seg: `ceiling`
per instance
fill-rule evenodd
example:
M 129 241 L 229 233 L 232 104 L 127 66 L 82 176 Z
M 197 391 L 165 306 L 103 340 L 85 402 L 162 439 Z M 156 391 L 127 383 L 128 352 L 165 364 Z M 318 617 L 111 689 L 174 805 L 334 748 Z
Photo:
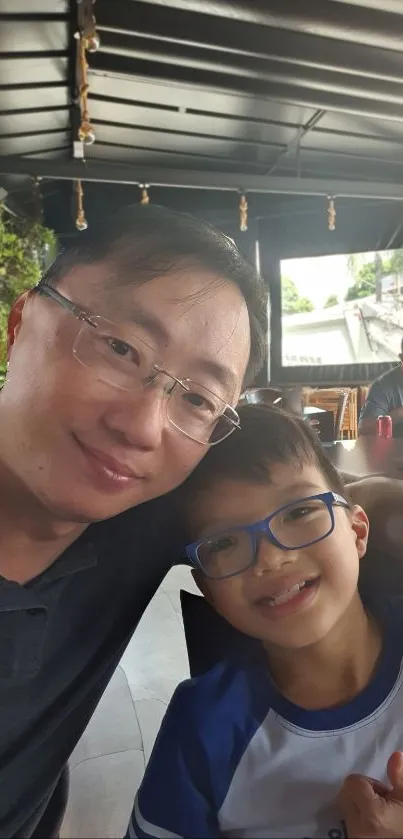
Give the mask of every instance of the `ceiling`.
M 367 203 L 379 198 L 379 214 L 394 201 L 391 223 L 403 216 L 403 0 L 96 0 L 93 6 L 102 48 L 89 56 L 89 110 L 97 141 L 86 149 L 85 162 L 73 158 L 73 142 L 77 128 L 76 59 L 77 0 L 0 0 L 0 185 L 9 190 L 9 206 L 31 213 L 34 206 L 31 176 L 40 175 L 46 216 L 55 227 L 73 226 L 71 178 L 95 181 L 85 185 L 85 196 L 93 211 L 139 200 L 138 183 L 149 183 L 151 200 L 196 211 L 219 220 L 236 211 L 239 191 L 248 191 L 250 212 L 254 217 L 270 215 L 277 207 L 300 209 L 319 201 L 322 213 L 327 194 Z

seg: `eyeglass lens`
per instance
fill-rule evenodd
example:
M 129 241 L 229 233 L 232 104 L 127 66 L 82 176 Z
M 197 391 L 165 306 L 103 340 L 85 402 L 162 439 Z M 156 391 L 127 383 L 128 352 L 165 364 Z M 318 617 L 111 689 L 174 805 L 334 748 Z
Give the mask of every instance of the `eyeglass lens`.
M 270 521 L 270 529 L 272 534 L 284 548 L 292 549 L 301 548 L 325 538 L 332 530 L 332 518 L 330 510 L 323 499 L 307 499 L 288 506 L 276 514 Z M 259 551 L 259 543 L 262 537 L 260 533 L 256 534 L 256 543 L 250 531 L 241 528 L 226 531 L 220 534 L 213 539 L 202 542 L 197 549 L 198 560 L 206 574 L 215 578 L 220 578 L 240 573 L 250 567 L 254 561 L 255 549 Z
M 156 365 L 155 353 L 142 339 L 130 337 L 130 344 L 124 329 L 119 332 L 119 326 L 99 317 L 93 317 L 94 326 L 84 324 L 78 334 L 73 347 L 73 353 L 79 362 L 92 370 L 97 378 L 120 389 L 130 391 L 140 389 L 145 386 Z M 203 444 L 219 442 L 232 432 L 234 425 L 223 413 L 225 406 L 224 401 L 204 387 L 185 379 L 185 388 L 178 384 L 170 387 L 167 402 L 167 415 L 172 424 L 194 440 Z

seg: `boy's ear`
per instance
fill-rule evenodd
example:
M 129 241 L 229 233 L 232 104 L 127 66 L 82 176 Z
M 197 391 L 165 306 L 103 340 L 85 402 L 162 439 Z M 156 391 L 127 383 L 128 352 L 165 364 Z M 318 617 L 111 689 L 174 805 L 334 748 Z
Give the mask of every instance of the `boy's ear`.
M 201 593 L 210 604 L 212 604 L 212 600 L 207 583 L 206 579 L 200 572 L 196 570 L 192 570 L 192 575 L 195 583 L 197 587 Z
M 367 548 L 369 532 L 369 520 L 364 510 L 358 505 L 354 505 L 351 512 L 351 525 L 355 535 L 358 555 L 360 559 L 365 555 Z

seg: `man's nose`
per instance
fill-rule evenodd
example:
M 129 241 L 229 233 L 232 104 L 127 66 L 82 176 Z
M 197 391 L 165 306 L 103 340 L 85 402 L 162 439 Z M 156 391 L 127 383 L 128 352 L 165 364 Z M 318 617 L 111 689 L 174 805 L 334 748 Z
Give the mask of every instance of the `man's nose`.
M 298 550 L 288 550 L 280 547 L 269 540 L 268 536 L 261 534 L 258 537 L 256 546 L 257 554 L 257 559 L 253 569 L 255 574 L 259 576 L 268 572 L 278 571 L 286 565 L 292 565 L 298 559 Z
M 161 445 L 163 432 L 167 424 L 167 396 L 162 386 L 155 383 L 135 392 L 119 392 L 108 408 L 104 416 L 104 420 L 109 431 L 124 445 L 145 450 L 155 450 Z

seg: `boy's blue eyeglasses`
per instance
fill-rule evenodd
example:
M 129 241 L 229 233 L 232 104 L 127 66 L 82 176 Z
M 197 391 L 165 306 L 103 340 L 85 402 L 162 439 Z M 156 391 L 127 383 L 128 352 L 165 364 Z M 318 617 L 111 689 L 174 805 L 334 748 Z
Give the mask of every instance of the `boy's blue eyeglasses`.
M 350 507 L 349 503 L 341 496 L 330 491 L 300 499 L 279 508 L 264 519 L 253 524 L 234 528 L 195 542 L 186 547 L 185 552 L 190 564 L 208 577 L 214 579 L 223 579 L 238 575 L 250 568 L 257 562 L 259 543 L 262 536 L 281 549 L 290 551 L 310 546 L 328 537 L 335 528 L 334 506 Z

